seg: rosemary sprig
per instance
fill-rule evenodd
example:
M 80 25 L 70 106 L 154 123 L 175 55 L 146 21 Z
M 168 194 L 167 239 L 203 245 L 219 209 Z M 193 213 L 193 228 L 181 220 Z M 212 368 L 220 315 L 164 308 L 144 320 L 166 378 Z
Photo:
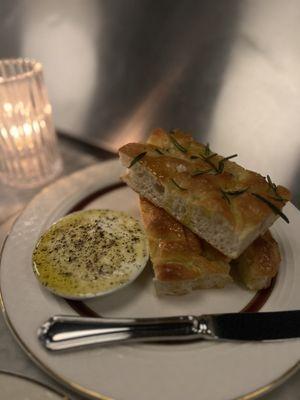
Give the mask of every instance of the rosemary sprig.
M 172 177 L 171 180 L 174 184 L 175 186 L 181 190 L 185 190 L 184 191 L 188 189 L 181 187 Z
M 282 218 L 283 218 L 285 222 L 289 223 L 289 220 L 287 216 L 277 207 L 271 202 L 267 199 L 259 194 L 255 193 L 251 193 L 252 195 L 263 202 L 267 205 L 268 205 L 271 210 L 276 214 L 277 214 Z
M 220 189 L 222 193 L 223 198 L 230 204 L 230 196 L 236 196 L 240 195 L 244 193 L 248 190 L 248 186 L 247 188 L 241 189 L 234 191 L 226 191 L 222 189 Z
M 229 205 L 230 203 L 230 199 L 227 193 L 221 189 L 220 188 L 222 195 L 223 199 L 225 199 L 228 203 Z
M 216 155 L 214 152 L 213 154 L 207 157 L 201 156 L 202 159 L 206 162 L 214 169 L 215 173 L 216 174 L 220 174 L 224 171 L 225 163 L 228 160 L 238 156 L 237 154 L 231 155 L 227 157 L 225 157 L 221 160 L 219 161 L 217 166 L 212 162 L 210 158 Z
M 212 169 L 207 169 L 209 170 L 196 170 L 191 173 L 191 176 L 197 176 L 208 173 L 212 171 Z
M 238 156 L 238 154 L 234 154 L 223 158 L 218 162 L 218 165 L 216 165 L 210 160 L 218 154 L 216 153 L 212 153 L 209 147 L 209 143 L 207 143 L 204 150 L 204 155 L 200 155 L 198 156 L 194 155 L 190 156 L 191 159 L 195 159 L 200 158 L 209 164 L 213 170 L 215 174 L 222 174 L 224 170 L 225 164 L 225 162 L 229 160 Z M 212 170 L 208 171 L 211 172 L 211 171 Z
M 217 174 L 222 174 L 224 170 L 225 164 L 223 161 L 222 163 L 222 159 L 218 164 L 217 170 Z
M 267 196 L 270 198 L 276 201 L 283 202 L 287 201 L 286 200 L 286 199 L 283 198 L 280 196 L 281 197 L 277 196 L 279 197 L 275 196 L 277 197 L 273 196 Z
M 231 155 L 227 157 L 226 157 L 219 161 L 218 166 L 218 173 L 222 173 L 224 170 L 226 160 L 227 161 L 238 156 L 237 154 L 233 154 L 235 155 Z
M 248 188 L 241 189 L 234 191 L 226 191 L 226 194 L 233 196 L 241 195 L 242 194 L 246 192 L 249 188 L 247 187 Z
M 210 155 L 206 156 L 205 155 L 205 160 L 211 159 L 212 158 L 218 154 L 216 153 L 211 153 Z
M 205 157 L 209 156 L 209 155 L 211 152 L 208 141 L 205 146 L 205 148 L 204 153 Z
M 140 161 L 147 153 L 148 152 L 143 152 L 137 155 L 137 156 L 133 158 L 128 168 L 130 168 L 136 163 Z
M 269 175 L 267 175 L 267 181 L 272 192 L 273 192 L 274 196 L 275 197 L 269 196 L 273 199 L 277 201 L 283 202 L 287 200 L 282 197 L 282 196 L 278 194 L 277 189 L 277 185 L 273 182 L 272 181 Z
M 208 163 L 217 174 L 218 172 L 218 166 L 215 165 L 210 159 L 203 156 L 201 156 L 202 160 Z
M 155 150 L 158 154 L 163 155 L 165 154 L 159 149 L 157 147 Z
M 277 188 L 276 184 L 272 182 L 272 181 L 269 175 L 267 175 L 267 181 L 271 189 L 276 192 Z
M 184 153 L 188 152 L 187 151 L 187 149 L 180 144 L 173 136 L 171 132 L 170 137 L 170 139 L 177 149 Z
M 220 174 L 223 173 L 225 165 L 225 162 L 232 158 L 237 157 L 237 154 L 236 154 L 226 157 L 219 161 L 218 166 L 216 168 L 216 174 Z
M 238 155 L 239 154 L 234 154 L 229 156 L 228 156 L 222 159 L 220 162 L 224 162 L 233 158 L 237 157 Z

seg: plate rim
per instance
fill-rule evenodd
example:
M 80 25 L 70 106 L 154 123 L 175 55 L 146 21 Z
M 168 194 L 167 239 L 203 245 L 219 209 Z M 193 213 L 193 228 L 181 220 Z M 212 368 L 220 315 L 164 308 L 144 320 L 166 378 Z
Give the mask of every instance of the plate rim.
M 18 372 L 8 370 L 4 369 L 0 369 L 0 375 L 2 374 L 11 376 L 19 378 L 23 380 L 28 381 L 35 384 L 37 386 L 38 386 L 42 387 L 55 394 L 61 397 L 62 400 L 71 400 L 69 396 L 65 393 L 61 392 L 57 389 L 54 388 L 43 382 L 39 381 L 35 378 L 29 377 Z
M 0 306 L 6 325 L 18 344 L 29 358 L 48 375 L 57 381 L 78 394 L 83 395 L 91 399 L 102 400 L 118 400 L 86 388 L 83 386 L 71 381 L 65 379 L 55 372 L 41 361 L 26 345 L 16 331 L 7 313 L 0 284 Z M 2 243 L 0 251 L 0 270 L 1 272 L 2 260 L 2 255 L 8 239 L 12 231 L 20 218 L 36 199 L 51 188 L 78 175 L 79 176 L 85 174 L 90 170 L 97 169 L 97 167 L 118 162 L 118 159 L 112 159 L 86 167 L 69 175 L 60 178 L 44 188 L 33 197 L 30 201 L 20 212 L 15 219 L 12 225 L 8 231 Z M 252 400 L 257 398 L 270 392 L 282 384 L 298 371 L 300 368 L 300 359 L 282 374 L 275 378 L 270 382 L 240 396 L 228 400 Z M 299 211 L 292 203 L 291 204 Z

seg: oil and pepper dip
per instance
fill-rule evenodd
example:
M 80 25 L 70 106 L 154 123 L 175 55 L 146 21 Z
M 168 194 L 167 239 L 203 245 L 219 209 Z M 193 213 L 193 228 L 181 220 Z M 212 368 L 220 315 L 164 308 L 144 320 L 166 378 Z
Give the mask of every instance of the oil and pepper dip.
M 84 210 L 67 215 L 56 222 L 41 236 L 33 252 L 33 268 L 36 276 L 42 285 L 54 293 L 63 297 L 71 299 L 77 299 L 90 298 L 110 293 L 130 283 L 138 276 L 145 266 L 149 256 L 146 236 L 141 225 L 137 220 L 123 212 L 108 210 Z

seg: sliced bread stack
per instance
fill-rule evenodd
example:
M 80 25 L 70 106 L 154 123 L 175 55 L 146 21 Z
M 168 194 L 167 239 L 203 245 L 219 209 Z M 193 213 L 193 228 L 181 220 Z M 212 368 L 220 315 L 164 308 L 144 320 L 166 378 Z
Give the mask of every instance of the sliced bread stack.
M 280 258 L 278 246 L 268 230 L 277 218 L 281 217 L 288 221 L 281 210 L 290 198 L 290 192 L 282 186 L 276 186 L 269 177 L 265 178 L 259 174 L 245 169 L 231 160 L 237 155 L 222 156 L 212 152 L 209 147 L 195 141 L 192 136 L 179 131 L 167 132 L 159 128 L 150 135 L 147 144 L 137 143 L 130 143 L 122 147 L 119 151 L 121 162 L 127 169 L 122 179 L 141 196 L 141 212 L 150 246 L 150 254 L 154 268 L 156 285 L 158 292 L 172 294 L 185 293 L 195 288 L 222 287 L 231 280 L 231 275 L 237 276 L 248 288 L 257 290 L 269 285 L 273 276 L 277 274 Z M 234 273 L 230 275 L 230 260 L 233 267 Z

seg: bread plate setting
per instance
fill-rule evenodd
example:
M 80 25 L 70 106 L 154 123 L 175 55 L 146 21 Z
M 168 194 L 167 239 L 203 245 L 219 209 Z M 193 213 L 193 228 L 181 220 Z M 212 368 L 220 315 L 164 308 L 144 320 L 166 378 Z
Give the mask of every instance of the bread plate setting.
M 123 400 L 178 399 L 224 400 L 256 398 L 277 386 L 298 369 L 300 354 L 300 323 L 299 316 L 300 212 L 289 202 L 290 194 L 287 189 L 274 183 L 271 178 L 246 170 L 231 160 L 237 155 L 220 156 L 204 145 L 195 142 L 190 135 L 178 131 L 166 132 L 157 128 L 146 143 L 125 144 L 120 150 L 120 158 L 84 169 L 49 186 L 36 196 L 17 219 L 2 249 L 0 276 L 1 302 L 7 324 L 26 353 L 51 376 L 75 391 L 89 398 Z

